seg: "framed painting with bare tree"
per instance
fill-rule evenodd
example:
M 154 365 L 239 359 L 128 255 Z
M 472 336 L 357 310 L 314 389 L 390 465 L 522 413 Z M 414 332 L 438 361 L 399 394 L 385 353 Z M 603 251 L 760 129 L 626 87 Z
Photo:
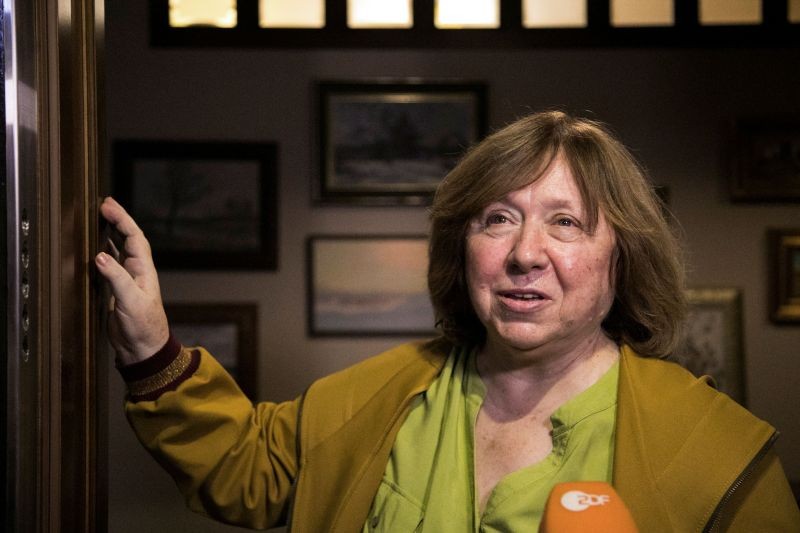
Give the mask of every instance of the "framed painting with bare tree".
M 277 268 L 277 147 L 273 143 L 144 141 L 138 140 L 119 140 L 113 144 L 114 194 L 142 228 L 151 244 L 157 266 L 162 269 L 225 269 L 270 270 Z

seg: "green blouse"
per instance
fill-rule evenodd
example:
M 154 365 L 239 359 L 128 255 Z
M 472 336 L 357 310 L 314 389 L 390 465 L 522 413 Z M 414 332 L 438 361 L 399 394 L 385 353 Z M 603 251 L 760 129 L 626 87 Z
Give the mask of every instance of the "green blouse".
M 548 494 L 556 483 L 571 481 L 611 481 L 619 367 L 618 362 L 593 385 L 561 406 L 551 415 L 553 446 L 551 453 L 540 462 L 507 475 L 495 486 L 481 515 L 476 495 L 474 468 L 474 430 L 478 414 L 485 395 L 485 387 L 475 368 L 475 351 L 453 350 L 440 375 L 427 391 L 416 399 L 396 438 L 382 481 L 362 532 L 464 532 L 537 531 Z

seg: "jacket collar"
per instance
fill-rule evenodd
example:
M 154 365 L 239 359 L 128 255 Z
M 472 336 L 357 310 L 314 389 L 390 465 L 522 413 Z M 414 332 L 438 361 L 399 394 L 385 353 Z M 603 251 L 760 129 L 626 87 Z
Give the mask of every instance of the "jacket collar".
M 629 347 L 623 345 L 620 370 L 613 478 L 613 484 L 630 509 L 641 531 L 701 531 L 708 522 L 726 492 L 764 447 L 773 441 L 774 429 L 710 386 L 708 377 L 697 379 L 676 364 L 638 357 Z
M 381 481 L 396 436 L 415 396 L 426 391 L 439 374 L 448 354 L 429 350 L 423 345 L 404 345 L 366 362 L 324 379 L 312 386 L 305 395 L 299 424 L 301 437 L 299 474 L 291 529 L 293 533 L 315 533 L 319 531 L 342 532 L 360 531 Z

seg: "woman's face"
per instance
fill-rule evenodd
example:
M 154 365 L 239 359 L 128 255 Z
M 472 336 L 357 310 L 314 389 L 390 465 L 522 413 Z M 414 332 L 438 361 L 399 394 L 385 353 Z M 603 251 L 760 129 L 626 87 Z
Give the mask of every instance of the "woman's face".
M 616 239 L 601 211 L 594 233 L 588 233 L 586 215 L 580 193 L 568 165 L 558 157 L 536 182 L 512 192 L 503 199 L 487 206 L 472 222 L 467 235 L 466 254 L 466 276 L 470 297 L 476 314 L 487 330 L 487 349 L 509 349 L 528 351 L 544 347 L 566 352 L 602 335 L 601 324 L 615 297 L 610 274 Z

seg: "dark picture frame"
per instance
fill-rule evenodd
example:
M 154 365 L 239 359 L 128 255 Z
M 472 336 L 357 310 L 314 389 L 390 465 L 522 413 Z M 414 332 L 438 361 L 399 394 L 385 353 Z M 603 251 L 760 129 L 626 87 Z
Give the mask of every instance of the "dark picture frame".
M 318 114 L 318 142 L 319 178 L 312 190 L 315 204 L 387 205 L 428 205 L 436 187 L 468 147 L 485 136 L 487 125 L 487 84 L 479 82 L 427 81 L 408 80 L 317 82 Z
M 685 290 L 689 305 L 689 312 L 681 342 L 673 357 L 678 362 L 697 376 L 710 375 L 714 380 L 717 388 L 744 406 L 746 400 L 742 316 L 742 296 L 738 288 L 692 288 Z
M 800 324 L 800 229 L 768 229 L 770 286 L 770 317 L 773 322 L 781 324 Z
M 165 304 L 171 331 L 182 344 L 190 347 L 201 346 L 207 349 L 214 357 L 231 375 L 245 394 L 253 401 L 258 401 L 257 370 L 258 322 L 258 309 L 256 304 L 228 303 L 179 303 Z
M 202 270 L 206 269 L 255 270 L 275 270 L 278 262 L 278 230 L 277 144 L 273 143 L 139 140 L 118 140 L 113 143 L 114 194 L 142 228 L 151 243 L 156 264 L 161 269 Z
M 435 334 L 433 309 L 427 292 L 427 238 L 420 235 L 365 235 L 361 236 L 329 235 L 312 235 L 307 238 L 307 310 L 309 335 L 313 337 L 355 337 L 374 336 L 429 337 Z
M 782 202 L 800 202 L 800 117 L 785 117 L 778 119 L 743 119 L 736 122 L 735 129 L 736 137 L 734 167 L 731 177 L 731 196 L 736 201 L 759 202 L 763 201 Z

